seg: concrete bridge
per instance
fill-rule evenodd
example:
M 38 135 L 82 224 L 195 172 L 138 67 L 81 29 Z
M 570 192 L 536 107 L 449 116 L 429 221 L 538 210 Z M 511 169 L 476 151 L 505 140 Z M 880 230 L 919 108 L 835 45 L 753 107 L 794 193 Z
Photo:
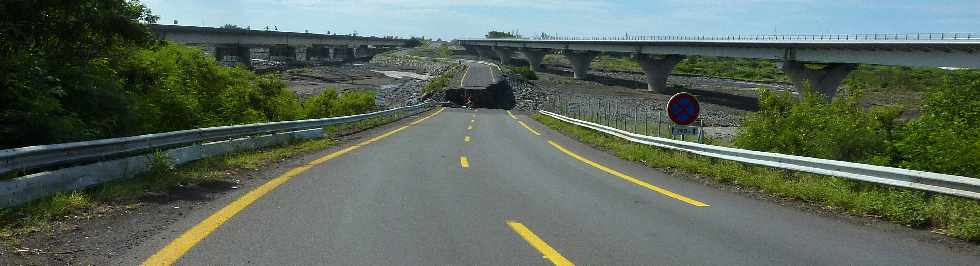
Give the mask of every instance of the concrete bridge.
M 945 67 L 980 68 L 980 34 L 947 34 L 788 35 L 705 37 L 651 36 L 643 37 L 603 38 L 485 39 L 463 39 L 457 41 L 471 52 L 487 57 L 495 57 L 505 64 L 510 61 L 514 52 L 520 52 L 529 62 L 532 70 L 538 70 L 545 54 L 555 52 L 562 54 L 572 63 L 575 79 L 584 79 L 591 62 L 599 53 L 615 53 L 632 55 L 639 63 L 646 75 L 649 90 L 665 91 L 668 74 L 686 55 L 741 58 L 768 59 L 782 61 L 781 68 L 799 89 L 805 79 L 817 91 L 831 98 L 845 77 L 859 64 L 892 65 L 924 67 Z M 803 64 L 818 64 L 824 67 L 815 69 Z
M 380 49 L 402 46 L 407 42 L 403 39 L 320 34 L 220 28 L 168 25 L 154 25 L 150 28 L 159 38 L 169 41 L 191 45 L 200 46 L 208 53 L 215 55 L 220 62 L 227 63 L 237 63 L 250 64 L 252 59 L 260 59 L 284 62 L 339 62 L 370 58 Z

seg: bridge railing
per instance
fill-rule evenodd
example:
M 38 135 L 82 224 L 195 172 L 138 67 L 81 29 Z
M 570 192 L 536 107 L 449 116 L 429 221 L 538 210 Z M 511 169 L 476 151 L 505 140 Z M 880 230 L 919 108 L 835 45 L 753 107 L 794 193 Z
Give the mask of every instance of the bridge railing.
M 711 36 L 665 35 L 633 35 L 611 36 L 583 36 L 561 35 L 544 35 L 527 38 L 529 40 L 551 40 L 564 41 L 568 40 L 581 41 L 785 41 L 884 41 L 943 40 L 980 40 L 980 33 L 957 33 L 881 33 L 859 34 L 783 34 L 761 35 L 733 35 Z

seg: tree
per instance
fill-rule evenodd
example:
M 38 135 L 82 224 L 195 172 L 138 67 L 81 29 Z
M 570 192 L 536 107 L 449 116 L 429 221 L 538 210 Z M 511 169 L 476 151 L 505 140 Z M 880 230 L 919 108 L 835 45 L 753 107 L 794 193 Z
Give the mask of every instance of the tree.
M 124 108 L 127 104 L 124 94 L 112 93 L 121 89 L 112 69 L 136 47 L 150 47 L 157 43 L 147 25 L 159 19 L 137 1 L 112 0 L 44 1 L 30 0 L 0 0 L 0 88 L 0 139 L 0 148 L 23 143 L 48 143 L 87 138 L 105 131 L 128 126 L 118 121 L 125 121 L 126 112 L 112 113 L 113 109 Z
M 226 24 L 222 26 L 219 28 L 225 29 L 229 29 L 241 30 L 245 29 L 240 26 L 232 24 Z
M 504 39 L 517 38 L 521 38 L 521 36 L 510 32 L 493 31 L 489 31 L 486 35 L 485 37 L 489 39 Z

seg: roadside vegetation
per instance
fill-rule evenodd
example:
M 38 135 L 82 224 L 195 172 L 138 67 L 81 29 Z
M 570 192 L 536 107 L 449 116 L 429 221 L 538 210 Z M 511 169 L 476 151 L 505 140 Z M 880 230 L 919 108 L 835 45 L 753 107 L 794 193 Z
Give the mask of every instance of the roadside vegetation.
M 846 91 L 830 102 L 806 88 L 803 98 L 784 92 L 760 90 L 759 111 L 746 116 L 732 144 L 738 148 L 895 167 L 980 178 L 980 97 L 980 71 L 940 71 L 941 77 L 930 77 L 932 71 L 897 72 L 887 75 L 873 83 L 855 79 Z M 794 198 L 852 214 L 873 216 L 915 228 L 928 228 L 940 233 L 980 243 L 980 202 L 975 200 L 838 178 L 750 165 L 637 144 L 585 128 L 572 125 L 539 114 L 535 119 L 572 137 L 614 153 L 622 158 L 642 162 L 652 167 L 671 168 L 709 178 L 720 183 L 755 188 L 778 197 Z M 906 106 L 896 105 L 865 106 L 861 103 L 867 91 L 885 86 L 904 86 L 909 90 L 922 90 L 924 96 L 920 115 L 912 118 L 901 118 Z M 888 83 L 919 75 L 923 79 L 901 85 Z
M 214 58 L 195 48 L 157 41 L 145 25 L 157 19 L 139 2 L 86 0 L 79 3 L 34 3 L 30 1 L 13 1 L 1 3 L 0 34 L 5 39 L 0 44 L 0 85 L 0 135 L 0 149 L 135 135 L 203 127 L 312 118 L 358 113 L 373 109 L 373 100 L 368 104 L 366 92 L 338 96 L 333 92 L 324 97 L 345 98 L 342 103 L 328 107 L 305 106 L 327 104 L 321 98 L 305 104 L 275 75 L 258 75 L 246 69 L 223 67 Z
M 408 51 L 409 55 L 421 57 L 440 58 L 450 58 L 453 54 L 452 50 L 449 47 L 448 43 L 444 42 L 435 42 L 431 40 L 425 39 L 420 39 L 419 44 L 412 49 Z
M 925 93 L 921 116 L 908 120 L 898 119 L 903 109 L 899 106 L 876 106 L 865 108 L 859 104 L 864 90 L 860 85 L 848 88 L 848 94 L 840 96 L 828 104 L 821 96 L 809 94 L 801 100 L 793 95 L 762 90 L 760 94 L 760 111 L 747 116 L 734 141 L 735 145 L 742 148 L 821 158 L 874 164 L 980 178 L 980 112 L 980 73 L 973 71 L 956 71 L 948 74 L 938 86 L 928 89 Z
M 450 83 L 454 76 L 455 72 L 450 71 L 442 74 L 428 81 L 422 90 L 422 94 L 428 94 L 436 92 L 444 89 L 448 87 Z
M 376 109 L 373 92 L 326 90 L 323 94 L 302 100 L 286 89 L 286 84 L 277 75 L 258 75 L 246 69 L 220 66 L 213 56 L 192 47 L 157 41 L 146 25 L 157 20 L 147 8 L 136 1 L 113 0 L 109 1 L 83 0 L 71 2 L 3 1 L 0 7 L 0 101 L 0 149 L 143 134 L 213 126 L 339 116 L 370 112 Z M 335 143 L 330 138 L 290 144 L 266 150 L 252 151 L 200 160 L 175 169 L 159 157 L 153 171 L 135 178 L 105 184 L 86 190 L 60 193 L 17 207 L 0 209 L 0 241 L 8 244 L 22 234 L 52 228 L 53 222 L 98 216 L 114 207 L 127 208 L 139 203 L 140 198 L 163 194 L 175 189 L 213 182 L 229 182 L 233 172 L 249 169 L 253 170 L 288 157 L 320 150 Z M 391 121 L 390 116 L 358 123 L 328 127 L 327 131 L 333 133 L 354 131 Z
M 884 186 L 832 177 L 770 168 L 717 159 L 638 144 L 596 131 L 567 123 L 537 113 L 534 118 L 547 126 L 583 142 L 608 151 L 624 159 L 640 162 L 650 167 L 673 169 L 707 178 L 715 182 L 742 187 L 756 188 L 761 192 L 784 198 L 793 198 L 819 205 L 823 208 L 855 215 L 876 217 L 915 228 L 927 228 L 939 233 L 980 243 L 980 201 L 950 196 L 933 194 L 907 189 Z
M 527 80 L 536 80 L 538 79 L 537 74 L 533 71 L 531 70 L 529 66 L 522 66 L 518 67 L 512 66 L 505 66 L 507 65 L 503 66 L 508 69 L 510 72 L 514 73 L 519 74 L 522 79 Z

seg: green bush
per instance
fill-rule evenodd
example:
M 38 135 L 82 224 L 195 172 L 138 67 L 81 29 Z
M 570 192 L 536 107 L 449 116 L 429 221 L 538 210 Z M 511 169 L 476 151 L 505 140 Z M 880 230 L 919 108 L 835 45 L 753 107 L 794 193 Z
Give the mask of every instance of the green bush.
M 441 90 L 449 86 L 449 83 L 453 77 L 452 73 L 448 72 L 439 76 L 428 81 L 428 83 L 424 86 L 422 90 L 423 94 L 426 94 Z
M 537 80 L 538 78 L 535 72 L 531 70 L 529 66 L 524 66 L 522 67 L 508 67 L 511 71 L 520 75 L 523 79 L 528 80 Z
M 307 118 L 320 118 L 358 114 L 365 113 L 375 110 L 374 93 L 365 91 L 352 91 L 342 94 L 338 94 L 334 88 L 329 88 L 321 94 L 307 99 L 303 104 L 304 111 Z
M 922 117 L 911 121 L 905 126 L 895 143 L 901 167 L 952 174 L 976 177 L 980 177 L 980 73 L 972 71 L 956 71 L 946 78 L 942 85 L 928 90 L 924 101 Z
M 828 104 L 822 96 L 809 93 L 801 100 L 796 96 L 785 92 L 780 93 L 761 89 L 759 102 L 760 110 L 747 116 L 734 141 L 736 146 L 748 149 L 829 159 L 862 162 L 890 163 L 888 153 L 888 142 L 893 133 L 893 121 L 899 114 L 897 107 L 877 107 L 867 111 L 857 103 L 858 96 L 841 96 Z

